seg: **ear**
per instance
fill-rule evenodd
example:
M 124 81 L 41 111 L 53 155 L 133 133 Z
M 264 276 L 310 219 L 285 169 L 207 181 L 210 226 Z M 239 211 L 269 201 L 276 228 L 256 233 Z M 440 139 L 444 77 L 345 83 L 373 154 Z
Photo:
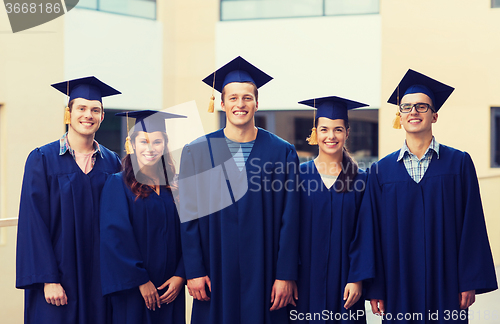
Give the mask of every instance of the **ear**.
M 258 108 L 258 100 L 256 103 L 255 109 L 257 112 Z
M 350 129 L 349 127 L 346 131 L 346 138 L 348 138 L 350 133 Z
M 432 123 L 436 123 L 438 118 L 438 113 L 433 113 L 432 119 Z
M 103 121 L 105 113 L 103 109 L 102 108 L 101 122 Z
M 222 111 L 226 112 L 225 111 L 225 105 L 223 101 L 221 101 L 221 107 Z

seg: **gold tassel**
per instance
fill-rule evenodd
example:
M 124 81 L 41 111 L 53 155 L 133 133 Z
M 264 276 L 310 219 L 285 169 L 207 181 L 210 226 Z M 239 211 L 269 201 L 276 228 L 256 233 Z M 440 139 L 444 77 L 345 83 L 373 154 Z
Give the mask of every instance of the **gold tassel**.
M 400 117 L 401 115 L 399 111 L 396 114 L 396 116 L 394 120 L 393 121 L 393 128 L 396 129 L 401 129 Z
M 134 152 L 133 147 L 131 143 L 131 139 L 129 135 L 128 137 L 127 135 L 125 145 L 126 154 L 133 154 Z M 127 134 L 129 131 L 129 127 L 128 112 L 126 112 L 127 130 Z
M 65 109 L 64 118 L 64 122 L 67 126 L 68 125 L 71 123 L 70 114 L 70 110 L 68 106 Z
M 68 125 L 71 123 L 70 111 L 69 106 L 69 80 L 67 83 L 67 92 L 68 104 L 65 109 L 64 118 L 64 122 L 67 126 Z
M 306 140 L 307 141 L 309 145 L 316 145 L 318 144 L 317 139 L 317 131 L 316 127 L 313 127 L 310 135 Z
M 315 126 L 315 119 L 316 110 L 315 110 L 314 111 L 313 126 L 310 136 L 305 140 L 307 141 L 309 145 L 316 145 L 318 144 L 317 137 L 317 130 Z M 313 101 L 313 108 L 315 109 L 315 99 Z
M 131 139 L 130 136 L 127 136 L 126 140 L 125 145 L 126 154 L 133 154 L 134 152 L 133 147 L 131 143 Z
M 210 113 L 214 113 L 214 103 L 215 99 L 214 95 L 215 81 L 215 73 L 217 72 L 214 72 L 213 81 L 212 93 L 209 104 L 208 111 Z
M 213 113 L 214 111 L 214 105 L 215 97 L 212 95 L 210 99 L 208 111 L 209 113 Z

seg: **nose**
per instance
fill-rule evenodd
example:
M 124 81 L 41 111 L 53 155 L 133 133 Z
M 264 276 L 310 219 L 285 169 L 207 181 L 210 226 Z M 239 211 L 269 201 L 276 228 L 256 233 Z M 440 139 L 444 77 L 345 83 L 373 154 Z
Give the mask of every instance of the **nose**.
M 241 108 L 242 107 L 244 106 L 244 102 L 243 98 L 239 98 L 237 101 L 237 107 Z
M 92 118 L 92 110 L 90 109 L 86 109 L 85 112 L 85 116 L 90 119 Z

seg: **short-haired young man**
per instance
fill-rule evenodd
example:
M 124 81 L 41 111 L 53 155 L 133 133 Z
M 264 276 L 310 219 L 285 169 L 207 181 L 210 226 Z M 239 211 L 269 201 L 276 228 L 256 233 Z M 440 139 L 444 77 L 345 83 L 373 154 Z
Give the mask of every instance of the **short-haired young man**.
M 297 184 L 298 160 L 296 152 L 292 145 L 267 131 L 255 127 L 254 115 L 258 108 L 257 88 L 273 79 L 240 57 L 237 57 L 203 81 L 223 93 L 221 106 L 226 115 L 226 127 L 198 139 L 185 147 L 182 155 L 179 182 L 180 198 L 181 234 L 188 290 L 194 298 L 192 324 L 288 323 L 287 304 L 293 304 L 297 294 L 295 282 L 298 269 L 298 198 Z
M 70 103 L 65 118 L 69 124 L 68 131 L 61 139 L 35 149 L 30 154 L 26 162 L 21 195 L 17 241 L 16 288 L 25 289 L 25 323 L 78 324 L 106 324 L 106 303 L 101 291 L 99 247 L 99 203 L 101 190 L 108 176 L 120 170 L 120 160 L 118 156 L 95 141 L 94 136 L 104 117 L 102 97 L 121 93 L 93 77 L 87 77 L 51 85 L 69 96 Z
M 474 303 L 475 295 L 497 289 L 496 277 L 483 214 L 478 181 L 473 163 L 469 154 L 438 143 L 433 135 L 432 125 L 437 122 L 439 109 L 455 89 L 410 69 L 401 81 L 388 102 L 399 106 L 394 128 L 400 123 L 406 132 L 406 141 L 401 149 L 385 157 L 370 168 L 367 188 L 360 213 L 370 213 L 374 216 L 378 244 L 376 250 L 376 279 L 366 293 L 371 302 L 373 312 L 383 316 L 385 321 L 412 323 L 434 323 L 467 322 L 467 308 Z

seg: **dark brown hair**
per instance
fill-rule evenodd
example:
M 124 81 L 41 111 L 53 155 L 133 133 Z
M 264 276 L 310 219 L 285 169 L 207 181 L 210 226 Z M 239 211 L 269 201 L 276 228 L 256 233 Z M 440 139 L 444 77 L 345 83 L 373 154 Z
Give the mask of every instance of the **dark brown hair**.
M 258 89 L 256 85 L 252 82 L 248 81 L 244 82 L 239 82 L 241 83 L 245 83 L 250 84 L 254 86 L 254 94 L 256 102 L 258 102 Z M 221 94 L 221 98 L 222 102 L 224 102 L 225 90 L 225 86 L 222 90 Z
M 69 109 L 70 113 L 72 111 L 72 107 L 76 98 L 74 99 L 72 99 L 68 104 Z M 102 102 L 101 103 L 101 112 L 104 112 L 104 108 Z
M 344 193 L 352 191 L 354 187 L 354 180 L 358 173 L 358 165 L 350 155 L 346 148 L 344 146 L 343 151 L 342 166 L 342 170 L 339 174 L 337 179 L 335 183 L 335 191 L 339 193 Z
M 146 180 L 150 179 L 139 170 L 134 174 L 134 163 L 138 170 L 137 162 L 137 158 L 135 154 L 127 154 L 123 160 L 123 168 L 124 180 L 126 184 L 136 196 L 136 200 L 139 198 L 146 198 L 153 190 L 150 186 L 144 183 Z M 160 176 L 160 185 L 163 185 L 167 189 L 173 192 L 177 190 L 177 187 L 175 183 L 170 183 L 168 179 L 168 174 L 175 175 L 175 167 L 174 165 L 167 147 L 168 139 L 167 135 L 163 133 L 165 144 L 165 151 L 161 158 L 161 163 L 157 163 L 157 172 Z M 131 141 L 134 142 L 139 132 L 135 132 L 131 134 Z M 162 174 L 164 178 L 164 183 L 161 178 Z

